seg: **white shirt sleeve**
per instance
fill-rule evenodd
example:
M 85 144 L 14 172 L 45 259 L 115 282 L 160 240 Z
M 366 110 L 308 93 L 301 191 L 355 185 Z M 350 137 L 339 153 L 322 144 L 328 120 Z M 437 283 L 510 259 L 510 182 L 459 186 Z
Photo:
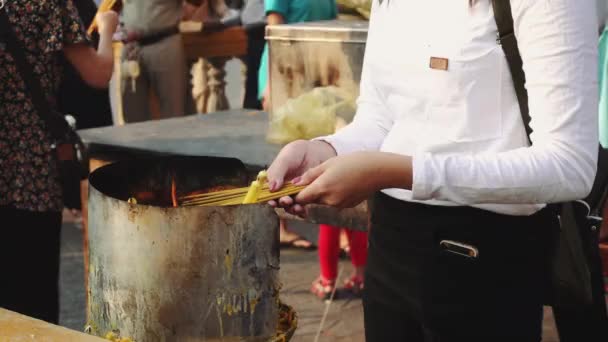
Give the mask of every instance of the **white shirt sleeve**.
M 445 200 L 467 205 L 486 203 L 548 203 L 583 198 L 590 192 L 596 170 L 598 143 L 597 35 L 596 10 L 594 1 L 551 0 L 511 0 L 515 28 L 526 76 L 532 130 L 532 146 L 500 153 L 465 154 L 461 153 L 439 154 L 421 153 L 413 156 L 413 184 L 412 195 L 415 200 Z

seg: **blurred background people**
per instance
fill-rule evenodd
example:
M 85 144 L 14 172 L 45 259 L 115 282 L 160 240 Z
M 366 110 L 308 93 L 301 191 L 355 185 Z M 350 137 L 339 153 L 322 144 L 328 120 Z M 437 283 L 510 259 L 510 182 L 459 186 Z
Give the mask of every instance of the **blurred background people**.
M 49 129 L 39 115 L 12 52 L 3 47 L 0 51 L 0 218 L 3 236 L 0 240 L 0 271 L 4 275 L 0 284 L 0 306 L 21 313 L 54 323 L 58 322 L 58 282 L 61 214 L 63 203 L 57 160 L 57 151 Z M 14 0 L 5 2 L 0 14 L 7 16 L 10 27 L 2 29 L 2 41 L 13 32 L 37 81 L 50 106 L 57 110 L 57 93 L 62 73 L 61 53 L 71 63 L 86 83 L 96 87 L 106 87 L 110 78 L 113 67 L 111 40 L 118 21 L 116 12 L 108 12 L 98 17 L 100 37 L 98 49 L 91 47 L 81 20 L 72 0 L 50 0 L 42 2 L 33 0 Z
M 158 100 L 158 114 L 161 118 L 181 116 L 194 112 L 194 106 L 190 90 L 186 57 L 178 26 L 183 14 L 184 0 L 131 0 L 125 1 L 121 14 L 121 26 L 124 42 L 122 57 L 122 78 L 121 82 L 122 102 L 122 114 L 126 123 L 146 121 L 152 119 L 151 94 Z M 114 122 L 122 122 L 121 118 L 114 117 Z

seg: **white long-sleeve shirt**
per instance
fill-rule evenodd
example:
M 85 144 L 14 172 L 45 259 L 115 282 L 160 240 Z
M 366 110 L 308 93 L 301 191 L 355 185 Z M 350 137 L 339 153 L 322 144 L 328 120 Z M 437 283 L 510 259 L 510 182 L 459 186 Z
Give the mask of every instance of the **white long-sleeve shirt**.
M 353 122 L 335 134 L 325 138 L 341 155 L 356 151 L 377 150 L 413 156 L 413 190 L 385 189 L 386 194 L 405 201 L 418 201 L 434 205 L 467 205 L 512 215 L 530 215 L 548 203 L 582 198 L 589 192 L 595 175 L 598 142 L 597 37 L 596 3 L 592 0 L 511 0 L 515 31 L 523 61 L 529 100 L 533 145 L 529 146 L 505 56 L 497 40 L 497 29 L 490 0 L 478 0 L 471 9 L 467 0 L 395 0 L 379 2 L 374 0 L 364 61 L 358 110 Z M 448 59 L 448 70 L 429 68 L 431 56 Z

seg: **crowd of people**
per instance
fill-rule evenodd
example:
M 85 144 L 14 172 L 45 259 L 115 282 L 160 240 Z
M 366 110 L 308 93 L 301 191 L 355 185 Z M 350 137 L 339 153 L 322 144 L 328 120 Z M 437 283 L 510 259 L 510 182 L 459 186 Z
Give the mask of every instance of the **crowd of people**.
M 323 204 L 349 208 L 372 197 L 370 234 L 328 225 L 319 226 L 318 248 L 320 276 L 312 282 L 311 294 L 327 300 L 338 286 L 363 297 L 367 340 L 448 341 L 466 339 L 540 341 L 544 284 L 549 269 L 552 239 L 559 225 L 556 214 L 547 204 L 586 198 L 597 178 L 598 145 L 608 148 L 608 28 L 604 28 L 606 3 L 562 0 L 510 1 L 514 31 L 523 65 L 527 101 L 523 108 L 515 74 L 496 38 L 498 34 L 496 3 L 488 0 L 418 1 L 373 0 L 356 117 L 352 123 L 332 135 L 285 145 L 268 171 L 273 190 L 289 180 L 307 187 L 298 195 L 270 203 L 297 215 L 305 215 L 305 204 Z M 79 194 L 61 182 L 57 139 L 41 107 L 52 108 L 50 115 L 74 114 L 78 129 L 115 124 L 111 103 L 120 101 L 125 123 L 152 120 L 150 94 L 155 93 L 161 118 L 187 115 L 195 112 L 186 57 L 178 25 L 182 20 L 198 20 L 215 30 L 241 24 L 248 36 L 246 87 L 242 108 L 269 110 L 272 101 L 268 76 L 269 55 L 264 35 L 266 25 L 336 19 L 339 13 L 335 0 L 245 0 L 238 1 L 124 0 L 120 13 L 110 11 L 99 13 L 93 0 L 0 1 L 0 215 L 4 235 L 0 241 L 0 268 L 5 275 L 0 283 L 0 306 L 57 324 L 59 247 L 63 207 L 79 207 Z M 281 221 L 281 244 L 307 250 L 315 245 L 289 229 L 288 222 Z M 354 271 L 343 284 L 337 284 L 339 255 L 347 249 Z M 112 79 L 114 67 L 112 42 L 119 38 L 124 44 L 120 65 L 124 77 Z M 110 94 L 109 83 L 121 82 L 121 94 Z M 99 26 L 91 37 L 86 28 L 94 17 Z M 600 239 L 608 240 L 608 219 L 601 228 Z

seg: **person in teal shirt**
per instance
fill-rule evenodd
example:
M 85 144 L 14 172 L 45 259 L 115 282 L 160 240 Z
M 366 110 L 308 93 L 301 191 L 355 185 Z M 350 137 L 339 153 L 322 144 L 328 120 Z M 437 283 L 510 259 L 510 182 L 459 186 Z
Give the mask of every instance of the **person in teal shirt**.
M 337 8 L 335 0 L 264 0 L 267 17 L 268 25 L 274 25 L 286 23 L 290 24 L 293 23 L 336 19 L 337 15 Z M 269 105 L 268 66 L 268 44 L 265 46 L 259 71 L 259 78 L 258 82 L 260 98 L 263 103 L 264 110 L 268 110 Z

